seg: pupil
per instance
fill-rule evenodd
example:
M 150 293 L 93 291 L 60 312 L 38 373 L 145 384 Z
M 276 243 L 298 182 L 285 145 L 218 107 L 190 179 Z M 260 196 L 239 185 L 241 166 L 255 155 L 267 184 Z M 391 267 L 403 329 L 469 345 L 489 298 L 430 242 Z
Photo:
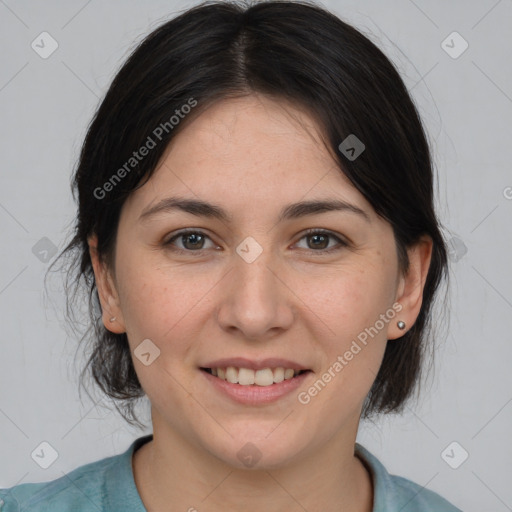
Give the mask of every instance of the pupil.
M 325 235 L 320 235 L 316 234 L 318 235 L 311 235 L 311 238 L 314 239 L 318 241 L 319 238 L 324 240 L 322 241 L 324 241 L 323 245 L 321 245 L 321 248 L 325 248 L 326 245 L 325 242 L 327 240 L 327 236 Z M 318 248 L 320 245 L 316 243 L 314 243 L 314 246 Z
M 194 234 L 187 234 L 189 235 L 185 235 L 185 241 L 186 239 L 185 246 L 192 238 L 192 245 L 197 244 L 197 242 L 200 242 L 200 239 L 202 235 Z

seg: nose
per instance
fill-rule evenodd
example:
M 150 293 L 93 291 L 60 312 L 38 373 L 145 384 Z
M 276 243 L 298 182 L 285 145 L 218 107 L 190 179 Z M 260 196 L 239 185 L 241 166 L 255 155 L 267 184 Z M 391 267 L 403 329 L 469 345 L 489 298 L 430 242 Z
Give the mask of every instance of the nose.
M 221 328 L 244 339 L 255 341 L 267 339 L 276 336 L 290 328 L 293 322 L 294 316 L 293 299 L 294 295 L 288 285 L 278 262 L 272 260 L 270 251 L 263 251 L 256 260 L 249 263 L 235 253 L 233 266 L 225 279 L 219 307 L 217 311 L 217 320 Z

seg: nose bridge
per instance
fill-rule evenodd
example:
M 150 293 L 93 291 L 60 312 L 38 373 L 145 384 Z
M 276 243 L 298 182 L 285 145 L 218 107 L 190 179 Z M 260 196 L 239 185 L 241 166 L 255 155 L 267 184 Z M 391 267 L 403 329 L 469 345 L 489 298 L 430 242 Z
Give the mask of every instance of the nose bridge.
M 227 289 L 220 307 L 218 318 L 223 327 L 229 329 L 238 328 L 246 338 L 253 338 L 264 337 L 266 332 L 277 327 L 286 328 L 292 320 L 292 316 L 286 292 L 286 288 L 276 276 L 279 263 L 272 257 L 273 253 L 270 249 L 265 249 L 253 239 L 248 238 L 237 247 L 232 270 L 230 274 L 231 285 Z
M 272 265 L 272 251 L 269 249 L 264 250 L 257 247 L 255 242 L 248 241 L 242 243 L 237 249 L 238 259 L 235 258 L 234 279 L 235 279 L 234 292 L 238 299 L 237 303 L 256 308 L 263 312 L 263 309 L 275 309 L 276 302 L 279 294 L 275 275 L 270 269 Z

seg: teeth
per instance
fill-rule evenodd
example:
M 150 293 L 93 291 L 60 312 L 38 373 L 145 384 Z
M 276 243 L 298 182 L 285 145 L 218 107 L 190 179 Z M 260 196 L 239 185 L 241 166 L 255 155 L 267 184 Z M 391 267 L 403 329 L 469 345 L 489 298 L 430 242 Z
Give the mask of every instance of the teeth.
M 281 368 L 276 368 L 273 372 L 273 379 L 275 383 L 279 383 L 283 381 L 284 379 L 285 372 L 284 368 L 280 367 Z
M 243 385 L 248 385 L 269 386 L 275 383 L 279 383 L 284 380 L 288 380 L 299 374 L 301 370 L 296 370 L 288 368 L 279 367 L 274 369 L 267 368 L 255 371 L 251 369 L 231 367 L 225 368 L 211 368 L 211 374 L 228 382 Z
M 268 369 L 264 369 L 258 370 L 253 374 L 255 375 L 254 380 L 255 384 L 259 385 L 260 386 L 268 386 L 273 384 L 274 382 L 273 372 L 272 370 L 267 368 Z
M 236 368 L 232 367 L 227 367 L 226 370 L 225 377 L 228 382 L 234 383 L 238 383 L 239 381 L 239 373 Z
M 255 374 L 254 370 L 242 368 L 240 368 L 238 372 L 238 378 L 238 383 L 242 385 L 250 385 L 254 384 L 255 380 Z M 228 381 L 230 382 L 237 383 L 236 379 L 235 381 Z M 232 369 L 236 372 L 236 368 Z

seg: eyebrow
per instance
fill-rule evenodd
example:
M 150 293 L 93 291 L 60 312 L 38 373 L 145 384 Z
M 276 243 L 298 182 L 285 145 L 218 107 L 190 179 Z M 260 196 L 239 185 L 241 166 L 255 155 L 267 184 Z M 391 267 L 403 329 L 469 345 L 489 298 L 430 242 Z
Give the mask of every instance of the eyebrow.
M 159 213 L 172 212 L 178 210 L 200 217 L 212 218 L 228 223 L 232 223 L 232 216 L 225 211 L 221 206 L 203 201 L 178 197 L 170 197 L 163 199 L 153 206 L 145 208 L 139 217 L 139 222 L 145 221 Z M 325 200 L 315 200 L 299 202 L 290 204 L 284 207 L 279 214 L 278 221 L 290 220 L 324 212 L 339 211 L 347 212 L 356 214 L 364 218 L 367 222 L 371 222 L 369 215 L 362 209 L 347 202 L 336 199 L 327 199 Z

